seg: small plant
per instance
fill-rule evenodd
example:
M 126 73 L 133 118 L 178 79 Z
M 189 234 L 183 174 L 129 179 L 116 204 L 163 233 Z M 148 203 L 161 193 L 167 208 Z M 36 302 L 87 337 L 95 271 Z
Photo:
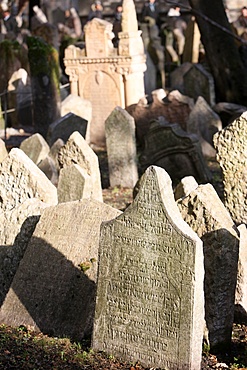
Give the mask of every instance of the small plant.
M 94 262 L 96 262 L 96 259 L 94 258 L 90 258 L 92 259 L 83 262 L 78 265 L 79 268 L 80 266 L 81 271 L 85 272 L 84 273 L 89 269 L 91 268 Z

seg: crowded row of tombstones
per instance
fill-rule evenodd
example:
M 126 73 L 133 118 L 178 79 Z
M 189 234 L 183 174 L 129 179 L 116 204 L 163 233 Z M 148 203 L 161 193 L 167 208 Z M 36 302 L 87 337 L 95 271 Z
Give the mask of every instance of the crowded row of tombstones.
M 54 10 L 50 4 L 46 1 L 29 2 L 24 0 L 14 1 L 3 0 L 0 5 L 1 17 L 1 38 L 15 38 L 18 34 L 21 41 L 20 35 L 23 29 L 27 29 L 32 30 L 41 23 L 50 22 L 48 23 L 56 24 L 61 36 L 66 34 L 83 40 L 83 26 L 94 18 L 105 19 L 104 9 L 100 0 L 95 0 L 91 7 L 86 19 L 82 20 L 79 15 L 79 1 L 60 1 L 57 5 L 57 14 L 54 19 Z M 176 65 L 182 63 L 186 34 L 186 29 L 191 16 L 189 12 L 177 6 L 171 6 L 165 15 L 160 11 L 159 4 L 156 0 L 149 0 L 143 5 L 141 10 L 138 15 L 139 26 L 142 31 L 144 27 L 148 27 L 148 36 L 144 31 L 142 36 L 149 39 L 143 44 L 146 48 L 148 42 L 153 43 L 154 47 L 157 47 L 157 38 L 166 51 L 168 60 Z M 246 40 L 247 36 L 247 7 L 242 7 L 240 16 L 231 23 L 233 31 L 239 36 Z M 113 43 L 116 48 L 118 45 L 118 34 L 121 30 L 122 4 L 120 3 L 115 6 L 114 18 L 111 20 L 113 24 Z M 204 55 L 203 46 L 200 44 L 201 55 Z M 229 22 L 232 20 L 228 16 Z M 33 2 L 35 4 L 32 8 Z M 226 8 L 226 15 L 228 13 Z

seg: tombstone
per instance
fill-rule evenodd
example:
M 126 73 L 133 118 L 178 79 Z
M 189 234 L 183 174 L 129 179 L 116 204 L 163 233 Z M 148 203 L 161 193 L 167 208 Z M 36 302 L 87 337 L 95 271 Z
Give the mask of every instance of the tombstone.
M 58 170 L 55 162 L 53 158 L 48 155 L 46 158 L 44 158 L 40 163 L 39 161 L 38 167 L 46 176 L 51 182 L 53 185 L 57 187 L 59 175 L 59 171 Z
M 58 156 L 58 161 L 60 165 L 60 169 L 73 164 L 77 164 L 86 171 L 86 172 L 91 178 L 91 185 L 92 183 L 91 192 L 91 197 L 99 201 L 103 201 L 102 195 L 101 180 L 99 166 L 98 157 L 94 152 L 89 146 L 79 132 L 74 132 L 69 138 L 67 142 L 60 150 Z M 73 178 L 71 178 L 71 185 L 72 187 Z
M 41 134 L 37 133 L 35 134 L 34 134 L 22 141 L 20 148 L 37 166 L 43 159 L 45 159 L 51 149 Z
M 190 113 L 189 118 L 187 124 L 187 131 L 194 134 L 198 135 L 201 145 L 203 153 L 205 157 L 212 157 L 214 158 L 216 154 L 215 150 L 213 146 L 213 135 L 222 129 L 222 123 L 219 116 L 214 112 L 203 97 L 199 96 L 194 107 Z
M 188 224 L 197 234 L 203 242 L 205 277 L 204 283 L 205 295 L 205 317 L 207 326 L 209 333 L 210 353 L 218 353 L 224 351 L 224 353 L 230 349 L 231 343 L 232 328 L 234 320 L 234 306 L 238 264 L 239 240 L 237 229 L 229 213 L 224 206 L 211 184 L 200 185 L 187 196 L 177 202 L 179 208 L 183 218 Z
M 88 122 L 84 119 L 72 113 L 67 114 L 51 124 L 48 131 L 47 140 L 50 146 L 51 146 L 57 141 L 55 140 L 62 139 L 66 143 L 68 139 L 73 132 L 78 131 L 85 139 L 86 135 L 87 127 Z
M 189 70 L 184 75 L 184 93 L 190 97 L 196 99 L 201 95 L 207 102 L 212 107 L 215 103 L 215 92 L 214 81 L 212 75 L 200 64 L 193 64 Z
M 27 199 L 37 198 L 45 203 L 52 205 L 57 204 L 57 191 L 45 175 L 21 149 L 17 148 L 13 148 L 10 152 L 8 156 L 4 159 L 0 165 L 0 189 L 1 197 L 0 210 L 5 211 L 10 210 L 22 203 Z
M 176 186 L 174 190 L 174 194 L 175 200 L 179 200 L 179 199 L 187 196 L 198 187 L 198 183 L 196 181 L 193 176 L 187 176 L 182 179 L 181 179 L 180 183 Z
M 90 128 L 90 143 L 100 147 L 105 147 L 105 137 L 104 124 L 106 119 L 116 106 L 124 108 L 129 105 L 136 103 L 145 95 L 144 82 L 144 73 L 146 69 L 146 58 L 144 52 L 144 48 L 137 20 L 134 1 L 132 0 L 124 0 L 122 5 L 123 7 L 121 30 L 123 31 L 118 34 L 119 38 L 118 48 L 114 48 L 112 41 L 114 35 L 112 31 L 113 24 L 105 20 L 96 18 L 86 24 L 84 28 L 85 38 L 85 49 L 81 49 L 75 46 L 71 45 L 65 50 L 64 64 L 66 73 L 69 77 L 72 94 L 78 95 L 92 103 L 92 120 Z
M 203 265 L 202 244 L 199 238 L 182 219 L 174 200 L 171 184 L 171 180 L 168 175 L 163 169 L 156 167 L 151 167 L 146 170 L 143 183 L 138 194 L 131 205 L 126 209 L 124 213 L 115 219 L 102 225 L 101 231 L 99 257 L 100 262 L 99 268 L 92 349 L 104 351 L 127 361 L 135 362 L 139 361 L 144 367 L 157 367 L 173 369 L 200 369 L 202 341 L 204 318 L 203 281 Z
M 77 341 L 91 334 L 92 330 L 97 273 L 99 235 L 101 222 L 113 219 L 122 212 L 100 202 L 92 200 L 84 200 L 75 202 L 62 203 L 44 210 L 32 236 L 5 300 L 0 310 L 0 322 L 14 326 L 23 325 L 53 336 L 65 336 Z
M 48 205 L 35 198 L 28 199 L 14 209 L 1 213 L 0 216 L 1 227 L 0 232 L 0 242 L 1 246 L 0 257 L 0 282 L 1 286 L 0 295 L 0 306 L 1 306 L 8 291 L 17 269 L 20 261 L 23 256 L 33 232 L 42 212 Z
M 53 24 L 47 22 L 40 25 L 34 29 L 32 31 L 32 35 L 42 38 L 44 41 L 52 46 L 57 50 L 59 50 L 59 36 L 57 27 Z
M 170 81 L 171 89 L 180 91 L 183 95 L 184 91 L 184 74 L 191 68 L 192 64 L 192 63 L 187 62 L 185 63 L 184 63 L 178 67 L 173 71 L 170 74 Z
M 193 176 L 198 183 L 204 183 L 210 181 L 210 174 L 203 157 L 197 136 L 188 133 L 182 130 L 178 124 L 171 124 L 161 117 L 157 120 L 153 120 L 150 124 L 150 128 L 149 131 L 144 138 L 145 142 L 145 146 L 140 158 L 141 167 L 143 172 L 149 165 L 155 165 L 164 168 L 169 174 L 172 180 L 174 187 L 179 183 L 181 179 L 187 176 Z
M 105 125 L 107 153 L 109 171 L 110 185 L 111 187 L 118 186 L 130 188 L 133 188 L 138 180 L 137 157 L 135 135 L 135 125 L 134 118 L 128 114 L 125 110 L 120 107 L 116 107 L 107 119 Z
M 58 195 L 58 202 L 60 203 L 64 202 L 68 202 L 82 199 L 91 198 L 93 185 L 92 182 L 92 177 L 87 173 L 85 169 L 81 167 L 77 164 L 72 164 L 61 169 L 59 177 L 57 189 Z
M 236 291 L 235 298 L 235 306 L 234 323 L 245 323 L 246 325 L 247 319 L 247 232 L 246 225 L 242 224 L 238 228 L 240 235 L 239 255 L 238 266 L 238 271 Z
M 199 61 L 199 53 L 201 36 L 199 28 L 194 16 L 193 15 L 187 25 L 187 27 L 185 31 L 185 44 L 183 54 L 183 62 L 198 63 Z
M 219 115 L 222 121 L 224 127 L 226 126 L 241 115 L 243 113 L 247 110 L 247 106 L 244 106 L 237 104 L 225 102 L 219 102 L 213 106 L 213 110 Z
M 5 143 L 1 138 L 0 141 L 0 164 L 8 155 L 8 153 L 6 148 Z
M 144 77 L 145 93 L 149 96 L 153 95 L 152 94 L 152 91 L 156 89 L 157 85 L 157 72 L 156 67 L 154 63 L 151 58 L 149 53 L 146 53 L 146 59 L 147 69 L 144 73 Z
M 247 149 L 246 145 L 247 135 L 247 111 L 218 133 L 214 134 L 214 144 L 216 151 L 216 158 L 219 163 L 222 170 L 224 190 L 224 204 L 230 213 L 232 218 L 236 224 L 247 223 L 247 160 L 246 162 L 247 154 Z
M 62 117 L 71 112 L 87 121 L 86 141 L 89 143 L 90 141 L 90 126 L 92 118 L 92 105 L 90 101 L 82 98 L 76 95 L 69 94 L 62 102 L 61 105 L 61 115 Z

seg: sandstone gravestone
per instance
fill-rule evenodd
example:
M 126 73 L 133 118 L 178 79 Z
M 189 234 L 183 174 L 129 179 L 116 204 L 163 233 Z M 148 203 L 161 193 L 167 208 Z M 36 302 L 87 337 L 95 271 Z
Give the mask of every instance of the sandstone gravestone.
M 238 118 L 218 133 L 214 134 L 214 144 L 217 153 L 216 156 L 222 170 L 223 175 L 224 195 L 224 204 L 229 211 L 233 220 L 238 224 L 247 223 L 247 148 L 246 144 L 247 140 L 247 111 Z
M 120 107 L 116 107 L 107 119 L 105 123 L 106 144 L 109 170 L 110 184 L 111 187 L 118 186 L 133 188 L 138 180 L 137 157 L 136 149 L 135 130 L 135 125 L 134 118 L 128 114 L 125 110 Z
M 172 369 L 200 369 L 203 326 L 204 322 L 203 278 L 203 265 L 202 244 L 199 238 L 182 219 L 174 200 L 171 184 L 171 180 L 168 175 L 163 169 L 156 167 L 150 167 L 146 171 L 142 185 L 138 194 L 133 202 L 125 212 L 113 221 L 102 224 L 99 257 L 100 258 L 93 339 L 93 349 L 102 350 L 132 362 L 140 361 L 145 367 L 158 367 Z
M 242 224 L 237 228 L 240 234 L 239 256 L 238 267 L 238 273 L 236 290 L 235 299 L 235 321 L 240 323 L 247 322 L 247 232 L 246 225 Z
M 43 212 L 21 262 L 5 300 L 0 310 L 0 322 L 9 325 L 17 326 L 21 324 L 54 336 L 67 336 L 75 340 L 80 340 L 86 335 L 90 335 L 92 330 L 97 272 L 99 235 L 101 222 L 110 220 L 120 214 L 121 212 L 100 202 L 92 200 L 84 200 L 75 202 L 63 203 L 53 207 L 46 208 Z
M 86 172 L 91 178 L 91 197 L 99 201 L 103 201 L 100 175 L 98 159 L 97 155 L 93 151 L 86 142 L 79 132 L 74 132 L 69 138 L 66 144 L 59 150 L 58 160 L 61 168 L 68 166 L 72 164 L 77 164 L 86 171 Z M 70 178 L 71 184 L 73 183 L 73 178 Z
M 38 222 L 43 209 L 49 206 L 37 199 L 33 198 L 34 199 L 28 199 L 17 207 L 9 211 L 4 212 L 0 214 L 0 222 L 1 226 L 0 231 L 0 242 L 1 246 L 0 251 L 0 284 L 1 288 L 0 293 L 0 307 L 9 289 L 14 276 L 18 267 L 20 261 L 23 256 L 29 241 Z
M 193 176 L 198 183 L 203 183 L 208 182 L 210 178 L 210 174 L 208 170 L 202 154 L 200 145 L 197 136 L 186 132 L 177 124 L 171 124 L 162 117 L 158 117 L 160 119 L 151 121 L 149 130 L 145 137 L 145 145 L 140 158 L 140 161 L 143 172 L 149 165 L 155 165 L 163 168 L 170 174 L 174 187 L 178 184 L 183 177 L 189 176 Z
M 174 190 L 174 194 L 175 200 L 185 197 L 189 195 L 191 191 L 195 190 L 198 186 L 198 184 L 194 178 L 193 176 L 187 176 L 182 179 L 181 179 L 180 183 L 176 186 Z
M 87 127 L 88 122 L 84 119 L 72 113 L 68 113 L 68 114 L 62 117 L 56 121 L 52 123 L 49 127 L 48 135 L 47 136 L 47 140 L 50 146 L 52 146 L 58 139 L 62 139 L 65 143 L 67 141 L 70 136 L 74 131 L 78 131 L 85 139 L 86 135 Z
M 13 148 L 0 165 L 0 191 L 1 197 L 0 210 L 5 211 L 10 210 L 22 203 L 26 200 L 32 198 L 36 198 L 48 204 L 53 205 L 57 204 L 57 191 L 54 185 L 49 181 L 45 175 L 21 149 Z
M 45 159 L 51 149 L 41 134 L 37 133 L 32 135 L 26 139 L 21 143 L 20 148 L 34 163 L 38 165 L 43 159 Z
M 206 322 L 209 333 L 210 350 L 216 352 L 230 349 L 231 341 L 232 328 L 234 317 L 234 305 L 238 263 L 239 239 L 236 227 L 229 214 L 211 184 L 208 184 L 199 186 L 186 197 L 178 201 L 179 208 L 184 219 L 203 241 L 205 276 L 204 286 L 205 292 L 205 314 Z

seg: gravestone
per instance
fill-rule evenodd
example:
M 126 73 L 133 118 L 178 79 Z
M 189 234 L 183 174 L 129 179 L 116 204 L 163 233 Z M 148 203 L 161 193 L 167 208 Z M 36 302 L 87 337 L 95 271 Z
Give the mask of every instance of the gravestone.
M 219 116 L 214 112 L 203 97 L 199 96 L 194 107 L 190 113 L 189 118 L 187 124 L 187 131 L 194 134 L 198 135 L 202 148 L 202 151 L 205 157 L 215 157 L 216 153 L 213 144 L 213 135 L 222 129 L 222 123 Z
M 224 206 L 211 184 L 200 185 L 186 197 L 181 199 L 177 203 L 183 218 L 197 234 L 203 242 L 205 277 L 204 283 L 205 295 L 205 314 L 206 322 L 209 333 L 210 350 L 212 353 L 229 350 L 231 345 L 232 328 L 234 319 L 234 306 L 238 264 L 239 240 L 237 229 L 229 213 Z
M 50 148 L 49 157 L 51 157 L 53 160 L 55 164 L 57 170 L 59 173 L 60 168 L 58 160 L 58 155 L 60 150 L 65 143 L 64 142 L 62 139 L 57 139 L 52 145 Z
M 200 369 L 202 340 L 204 317 L 203 284 L 203 265 L 202 244 L 199 238 L 182 219 L 174 200 L 171 184 L 171 180 L 168 175 L 163 169 L 156 167 L 149 167 L 145 173 L 143 182 L 138 194 L 131 205 L 126 209 L 124 213 L 115 219 L 102 225 L 101 231 L 99 257 L 100 262 L 99 269 L 92 349 L 101 350 L 128 361 L 134 362 L 138 361 L 146 367 L 158 367 L 170 369 Z
M 198 184 L 194 178 L 193 176 L 187 176 L 182 179 L 181 179 L 180 183 L 176 186 L 174 190 L 174 194 L 175 200 L 185 197 L 189 195 L 191 191 L 195 190 L 198 186 Z
M 137 158 L 135 134 L 135 125 L 134 118 L 128 114 L 125 110 L 120 107 L 116 107 L 107 119 L 105 123 L 106 145 L 109 171 L 110 185 L 111 187 L 118 186 L 133 188 L 138 180 Z
M 67 142 L 60 150 L 58 156 L 58 160 L 61 168 L 72 165 L 73 164 L 77 164 L 86 171 L 86 172 L 91 178 L 91 197 L 99 201 L 103 201 L 100 174 L 98 158 L 94 152 L 89 146 L 79 132 L 75 131 L 69 138 Z M 73 178 L 71 178 L 71 187 L 73 182 Z
M 8 153 L 6 148 L 5 143 L 1 138 L 0 141 L 0 164 L 8 155 Z
M 239 256 L 238 265 L 238 271 L 236 291 L 235 298 L 235 313 L 234 318 L 236 323 L 247 323 L 247 230 L 246 225 L 242 224 L 238 226 L 238 230 L 240 235 Z
M 88 198 L 90 198 L 92 194 L 92 190 L 93 186 L 92 181 L 92 176 L 88 175 L 85 169 L 81 167 L 77 164 L 72 164 L 62 168 L 60 172 L 57 189 L 58 195 L 58 203 L 73 201 Z
M 49 181 L 45 175 L 21 149 L 13 148 L 10 152 L 8 156 L 4 159 L 0 165 L 0 189 L 1 197 L 0 210 L 5 211 L 10 210 L 22 203 L 27 199 L 36 198 L 48 204 L 52 205 L 57 204 L 57 191 L 54 185 Z
M 17 269 L 20 261 L 23 256 L 29 241 L 38 222 L 43 209 L 49 206 L 37 199 L 33 198 L 34 199 L 28 199 L 12 210 L 4 212 L 0 214 L 0 221 L 1 225 L 0 232 L 0 283 L 1 287 L 0 294 L 0 306 L 1 306 L 8 291 Z
M 145 141 L 144 149 L 141 154 L 140 161 L 143 172 L 149 165 L 155 165 L 164 168 L 170 175 L 174 186 L 176 186 L 181 179 L 187 176 L 193 176 L 198 183 L 204 183 L 209 181 L 210 175 L 203 157 L 197 136 L 188 133 L 181 129 L 180 125 L 176 124 L 171 124 L 164 119 L 164 117 L 159 117 L 159 119 L 151 121 L 149 131 L 144 137 Z
M 185 31 L 185 42 L 183 54 L 183 62 L 198 63 L 199 61 L 199 53 L 201 37 L 200 31 L 197 23 L 194 16 L 192 16 L 187 25 L 187 27 Z
M 44 159 L 45 159 L 51 149 L 41 134 L 37 133 L 32 135 L 26 139 L 22 141 L 20 145 L 20 149 L 37 165 Z
M 180 91 L 183 95 L 184 92 L 184 74 L 191 68 L 192 64 L 193 63 L 187 62 L 185 62 L 179 66 L 173 71 L 170 74 L 170 81 L 171 89 Z
M 247 140 L 247 111 L 218 133 L 214 134 L 214 144 L 216 151 L 216 158 L 219 163 L 222 170 L 224 190 L 224 204 L 230 213 L 232 218 L 238 225 L 242 223 L 247 223 L 247 148 L 246 144 Z
M 32 236 L 5 300 L 0 310 L 0 322 L 12 326 L 24 325 L 47 334 L 55 336 L 66 336 L 75 340 L 79 340 L 86 336 L 91 334 L 93 317 L 97 274 L 98 250 L 100 226 L 103 221 L 111 220 L 122 212 L 100 202 L 92 200 L 84 200 L 75 202 L 62 203 L 44 210 Z
M 78 131 L 85 139 L 86 135 L 87 127 L 88 122 L 84 119 L 72 113 L 69 113 L 54 122 L 49 126 L 49 128 L 47 136 L 47 141 L 51 147 L 58 139 L 62 139 L 66 144 L 66 142 L 70 136 L 74 131 Z
M 38 167 L 46 176 L 51 182 L 53 185 L 57 186 L 58 182 L 59 174 L 56 164 L 54 160 L 51 156 L 47 155 L 40 163 L 39 161 Z
M 200 95 L 207 101 L 210 106 L 213 106 L 215 103 L 215 92 L 214 81 L 212 75 L 200 64 L 192 64 L 191 68 L 184 74 L 184 93 L 190 97 L 196 100 Z

